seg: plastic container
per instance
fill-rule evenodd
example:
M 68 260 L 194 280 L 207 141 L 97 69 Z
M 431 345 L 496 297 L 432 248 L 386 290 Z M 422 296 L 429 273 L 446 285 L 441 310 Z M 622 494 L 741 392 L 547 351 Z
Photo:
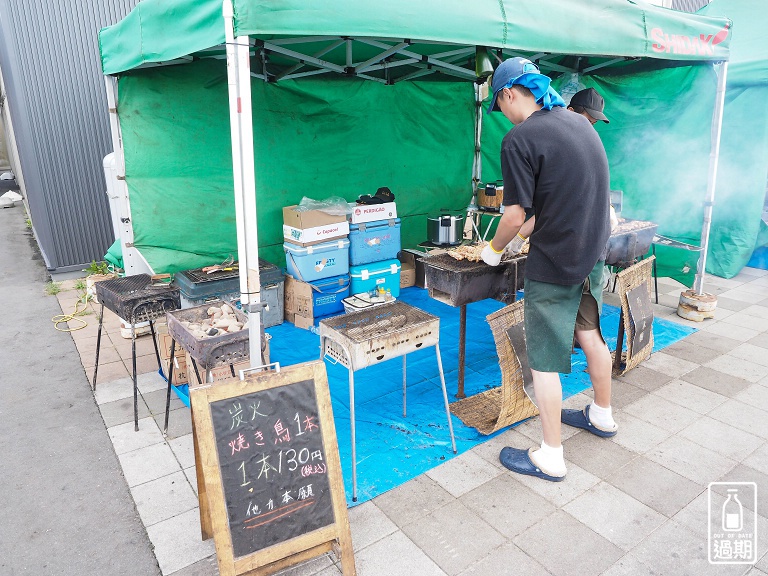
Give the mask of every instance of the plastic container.
M 350 267 L 351 283 L 351 291 L 355 294 L 372 291 L 382 287 L 385 292 L 388 288 L 393 298 L 399 297 L 400 291 L 400 261 L 396 259 L 390 259 L 384 261 L 355 266 Z
M 344 311 L 344 307 L 343 300 L 350 295 L 350 276 L 347 274 L 338 276 L 314 281 L 309 283 L 312 287 L 313 303 L 313 317 L 325 316 L 338 313 Z
M 219 300 L 233 303 L 239 306 L 240 293 L 239 274 L 237 270 L 209 274 L 203 273 L 201 269 L 196 269 L 180 272 L 175 275 L 174 280 L 180 290 L 181 300 L 181 307 L 184 309 Z M 284 275 L 281 269 L 274 264 L 259 258 L 259 271 L 261 290 L 261 298 L 267 305 L 270 310 L 265 310 L 262 316 L 262 320 L 265 327 L 271 327 L 282 323 L 284 315 Z
M 356 312 L 373 308 L 394 301 L 394 297 L 388 300 L 385 299 L 380 301 L 372 301 L 368 293 L 363 293 L 361 294 L 356 294 L 343 299 L 343 304 L 345 312 L 348 313 Z
M 308 282 L 343 275 L 349 273 L 349 242 L 348 238 L 344 238 L 305 247 L 289 243 L 284 243 L 284 250 L 286 254 L 286 263 L 289 274 L 301 281 Z
M 350 243 L 350 265 L 361 265 L 396 258 L 401 247 L 400 219 L 391 219 L 350 225 L 349 239 Z

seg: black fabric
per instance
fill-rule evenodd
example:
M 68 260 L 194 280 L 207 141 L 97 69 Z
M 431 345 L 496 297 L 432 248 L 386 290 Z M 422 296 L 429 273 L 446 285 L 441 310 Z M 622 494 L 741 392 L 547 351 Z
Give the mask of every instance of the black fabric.
M 535 281 L 566 285 L 582 284 L 601 257 L 610 234 L 609 207 L 610 203 L 608 162 L 600 137 L 585 117 L 558 107 L 551 110 L 539 110 L 511 130 L 503 139 L 501 154 L 505 206 L 519 205 L 536 216 L 536 223 L 530 241 L 530 247 L 526 265 L 526 277 Z

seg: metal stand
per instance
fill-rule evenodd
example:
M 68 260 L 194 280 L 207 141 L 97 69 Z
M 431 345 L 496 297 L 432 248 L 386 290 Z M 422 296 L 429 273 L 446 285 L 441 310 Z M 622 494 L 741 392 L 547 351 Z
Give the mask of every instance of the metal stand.
M 355 401 L 355 392 L 354 373 L 356 368 L 353 364 L 353 357 L 349 350 L 341 343 L 326 335 L 321 335 L 321 360 L 325 355 L 327 341 L 331 341 L 343 351 L 348 369 L 350 405 L 350 428 L 353 490 L 352 501 L 357 502 L 356 446 Z M 435 343 L 436 358 L 438 366 L 444 402 L 453 452 L 457 452 L 449 405 L 447 392 L 439 347 L 439 343 Z M 406 416 L 406 362 L 407 354 L 403 354 L 402 370 L 403 374 L 403 416 Z M 335 363 L 336 358 L 329 358 Z
M 465 366 L 466 344 L 466 317 L 467 311 L 466 304 L 462 304 L 460 307 L 460 321 L 459 344 L 458 369 L 458 382 L 456 398 L 461 399 L 466 397 L 464 390 Z
M 134 417 L 135 431 L 139 431 L 138 420 L 138 392 L 137 377 L 136 354 L 136 344 L 135 323 L 131 323 L 132 372 L 132 376 L 134 403 Z M 96 354 L 92 389 L 95 393 L 97 382 L 97 378 L 100 350 L 101 339 L 103 324 L 104 304 L 102 303 L 100 307 L 99 327 L 97 334 L 97 339 Z M 155 320 L 149 320 L 150 329 L 159 370 L 162 372 L 162 365 L 154 327 Z

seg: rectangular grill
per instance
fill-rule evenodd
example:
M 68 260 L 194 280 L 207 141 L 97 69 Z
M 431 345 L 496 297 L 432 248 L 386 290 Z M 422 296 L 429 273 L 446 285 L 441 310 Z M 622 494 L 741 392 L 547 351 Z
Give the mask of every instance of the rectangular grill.
M 465 260 L 458 260 L 445 253 L 424 258 L 426 283 L 430 297 L 455 307 L 489 298 L 508 303 L 514 302 L 516 291 L 523 287 L 523 273 L 526 256 L 519 256 L 494 267 L 481 262 L 473 262 Z
M 186 350 L 195 361 L 205 369 L 228 364 L 233 364 L 249 358 L 249 328 L 233 333 L 226 333 L 198 340 L 181 322 L 199 322 L 209 317 L 207 311 L 212 306 L 221 306 L 224 301 L 216 301 L 191 308 L 169 312 L 167 316 L 168 332 L 179 345 Z M 247 315 L 235 307 L 234 312 L 239 321 L 244 323 L 248 321 Z M 262 349 L 266 339 L 262 338 Z
M 131 324 L 158 319 L 164 316 L 166 312 L 180 308 L 180 290 L 167 284 L 153 284 L 151 277 L 147 273 L 110 280 L 101 281 L 95 284 L 98 300 L 107 308 Z
M 439 343 L 439 318 L 402 302 L 395 302 L 375 307 L 374 309 L 351 313 L 320 321 L 320 334 L 323 345 L 323 354 L 352 370 L 358 370 L 417 350 L 423 347 L 433 346 Z
M 215 271 L 210 273 L 204 272 L 200 269 L 196 269 L 192 270 L 187 270 L 182 273 L 189 278 L 193 283 L 200 284 L 208 282 L 233 279 L 235 278 L 239 278 L 239 272 L 237 269 L 230 271 Z
M 647 221 L 620 219 L 619 224 L 611 233 L 608 243 L 606 263 L 612 265 L 623 267 L 629 266 L 648 252 L 658 227 L 656 223 Z

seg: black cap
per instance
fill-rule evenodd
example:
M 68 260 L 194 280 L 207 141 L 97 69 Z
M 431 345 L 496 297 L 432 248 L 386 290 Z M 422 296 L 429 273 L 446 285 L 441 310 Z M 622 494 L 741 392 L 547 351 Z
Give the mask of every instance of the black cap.
M 581 106 L 588 114 L 597 120 L 601 120 L 608 124 L 609 121 L 603 112 L 604 106 L 604 98 L 593 88 L 589 88 L 580 91 L 574 94 L 569 103 L 569 107 Z

